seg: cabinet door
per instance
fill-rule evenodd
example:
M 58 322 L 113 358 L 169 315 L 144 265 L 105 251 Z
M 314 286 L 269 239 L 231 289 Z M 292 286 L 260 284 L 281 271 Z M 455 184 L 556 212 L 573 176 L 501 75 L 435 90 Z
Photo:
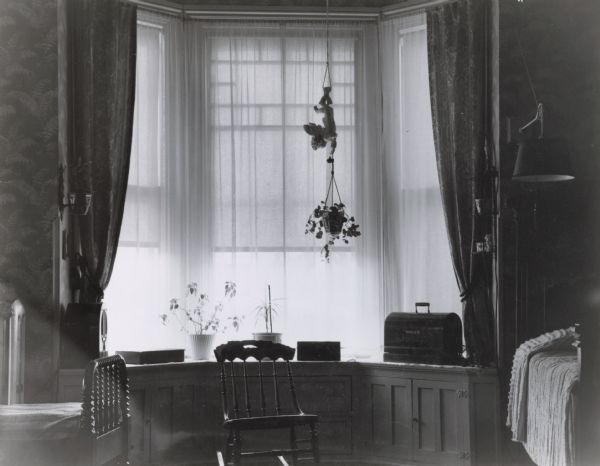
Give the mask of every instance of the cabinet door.
M 367 445 L 372 454 L 378 457 L 392 458 L 400 460 L 410 460 L 413 441 L 412 423 L 411 388 L 411 379 L 388 377 L 373 377 L 368 384 L 367 417 L 368 425 L 365 430 L 367 434 Z
M 425 380 L 413 380 L 412 388 L 413 418 L 413 449 L 414 459 L 432 464 L 455 465 L 465 465 L 470 464 L 469 431 L 469 413 L 467 385 L 453 382 Z

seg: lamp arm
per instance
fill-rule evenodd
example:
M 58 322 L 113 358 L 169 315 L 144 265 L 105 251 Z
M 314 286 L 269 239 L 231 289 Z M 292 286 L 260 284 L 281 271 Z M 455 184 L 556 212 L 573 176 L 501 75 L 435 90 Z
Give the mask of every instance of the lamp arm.
M 543 116 L 544 112 L 543 108 L 543 104 L 540 102 L 537 107 L 536 113 L 533 119 L 527 123 L 523 126 L 518 129 L 519 133 L 521 134 L 527 129 L 535 123 L 539 121 L 540 129 L 539 138 L 543 138 Z

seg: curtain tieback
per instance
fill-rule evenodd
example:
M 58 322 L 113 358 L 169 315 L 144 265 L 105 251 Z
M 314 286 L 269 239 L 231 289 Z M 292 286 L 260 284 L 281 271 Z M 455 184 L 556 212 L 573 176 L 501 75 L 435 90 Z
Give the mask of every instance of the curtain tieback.
M 461 302 L 466 302 L 468 298 L 472 295 L 473 287 L 473 283 L 471 283 L 464 291 L 460 293 Z
M 481 275 L 482 274 L 476 273 L 467 286 L 460 294 L 460 301 L 463 303 L 468 299 L 470 298 L 473 293 L 473 292 L 479 283 Z
M 476 278 L 470 282 L 466 288 L 460 293 L 461 302 L 465 302 L 470 298 L 473 293 L 474 290 L 477 285 L 477 275 Z

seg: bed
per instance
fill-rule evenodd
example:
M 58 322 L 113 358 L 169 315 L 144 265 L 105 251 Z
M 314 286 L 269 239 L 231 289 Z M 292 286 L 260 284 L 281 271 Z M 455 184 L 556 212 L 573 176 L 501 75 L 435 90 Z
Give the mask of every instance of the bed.
M 513 440 L 522 443 L 530 458 L 539 466 L 573 466 L 577 464 L 576 455 L 576 429 L 577 394 L 580 378 L 580 360 L 578 356 L 578 334 L 573 327 L 546 333 L 525 342 L 517 349 L 514 356 L 509 395 L 507 424 L 511 430 Z
M 0 466 L 17 465 L 59 465 L 63 466 L 71 464 L 100 465 L 116 459 L 127 463 L 128 451 L 129 394 L 125 362 L 121 356 L 110 356 L 91 361 L 87 367 L 83 383 L 83 403 L 56 403 L 0 405 Z

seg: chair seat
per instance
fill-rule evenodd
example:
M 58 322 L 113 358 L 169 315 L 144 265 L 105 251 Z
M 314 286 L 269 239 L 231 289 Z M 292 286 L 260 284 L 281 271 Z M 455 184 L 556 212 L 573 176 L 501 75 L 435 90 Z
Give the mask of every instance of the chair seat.
M 287 428 L 302 425 L 307 425 L 318 422 L 318 416 L 316 415 L 301 413 L 303 414 L 283 415 L 263 416 L 243 418 L 231 419 L 224 422 L 224 427 L 229 429 L 240 430 L 267 429 Z

